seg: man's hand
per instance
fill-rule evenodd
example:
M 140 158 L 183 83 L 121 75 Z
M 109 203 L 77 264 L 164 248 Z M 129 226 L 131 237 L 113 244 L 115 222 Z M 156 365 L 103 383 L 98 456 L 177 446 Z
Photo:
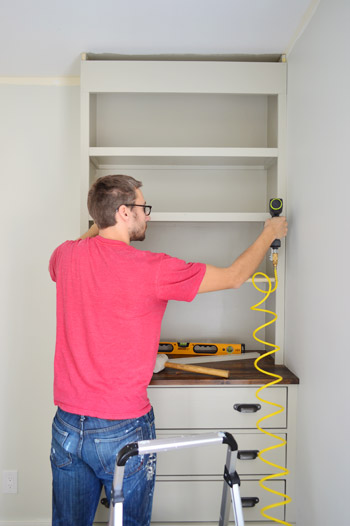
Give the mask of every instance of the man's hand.
M 83 234 L 79 239 L 82 239 L 94 237 L 98 235 L 99 234 L 99 230 L 96 224 L 94 222 L 93 224 L 88 231 Z
M 286 237 L 288 229 L 288 224 L 286 218 L 283 216 L 278 216 L 267 219 L 265 223 L 264 228 L 265 229 L 271 230 L 271 232 L 274 237 L 273 239 L 280 239 Z

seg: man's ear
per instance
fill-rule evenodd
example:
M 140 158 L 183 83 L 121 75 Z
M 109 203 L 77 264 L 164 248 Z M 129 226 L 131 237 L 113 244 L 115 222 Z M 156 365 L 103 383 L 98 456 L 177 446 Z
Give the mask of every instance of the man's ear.
M 130 216 L 130 209 L 124 205 L 121 205 L 116 212 L 115 218 L 117 223 L 118 223 L 118 219 L 124 222 L 128 221 L 128 220 Z

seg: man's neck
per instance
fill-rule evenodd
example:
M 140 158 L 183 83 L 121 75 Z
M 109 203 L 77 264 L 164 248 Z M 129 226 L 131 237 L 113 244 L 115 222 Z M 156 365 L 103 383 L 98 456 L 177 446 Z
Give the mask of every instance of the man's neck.
M 117 228 L 113 227 L 107 227 L 107 228 L 99 230 L 99 235 L 104 238 L 123 242 L 129 245 L 130 245 L 130 238 L 127 232 L 121 231 Z

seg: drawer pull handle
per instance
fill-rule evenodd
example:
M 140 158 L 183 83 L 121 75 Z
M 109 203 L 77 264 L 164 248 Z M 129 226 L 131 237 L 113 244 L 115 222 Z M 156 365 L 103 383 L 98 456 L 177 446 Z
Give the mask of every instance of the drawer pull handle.
M 237 455 L 238 459 L 243 460 L 253 460 L 257 458 L 259 451 L 260 450 L 239 450 Z
M 236 404 L 232 407 L 237 411 L 238 411 L 242 413 L 254 413 L 260 410 L 261 409 L 261 405 L 259 404 Z
M 259 498 L 255 497 L 242 497 L 241 500 L 243 509 L 244 508 L 251 508 L 256 506 L 259 502 Z

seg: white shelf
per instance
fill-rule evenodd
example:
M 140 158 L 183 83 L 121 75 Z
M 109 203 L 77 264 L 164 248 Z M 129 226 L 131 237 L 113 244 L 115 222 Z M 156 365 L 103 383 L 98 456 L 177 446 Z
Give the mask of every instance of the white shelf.
M 123 164 L 144 165 L 200 165 L 259 166 L 263 168 L 267 168 L 277 160 L 278 154 L 278 148 L 237 148 L 195 147 L 89 147 L 89 156 L 96 168 L 101 169 Z
M 151 214 L 151 220 L 154 222 L 265 222 L 271 215 L 267 213 L 214 213 L 198 212 L 155 212 Z

